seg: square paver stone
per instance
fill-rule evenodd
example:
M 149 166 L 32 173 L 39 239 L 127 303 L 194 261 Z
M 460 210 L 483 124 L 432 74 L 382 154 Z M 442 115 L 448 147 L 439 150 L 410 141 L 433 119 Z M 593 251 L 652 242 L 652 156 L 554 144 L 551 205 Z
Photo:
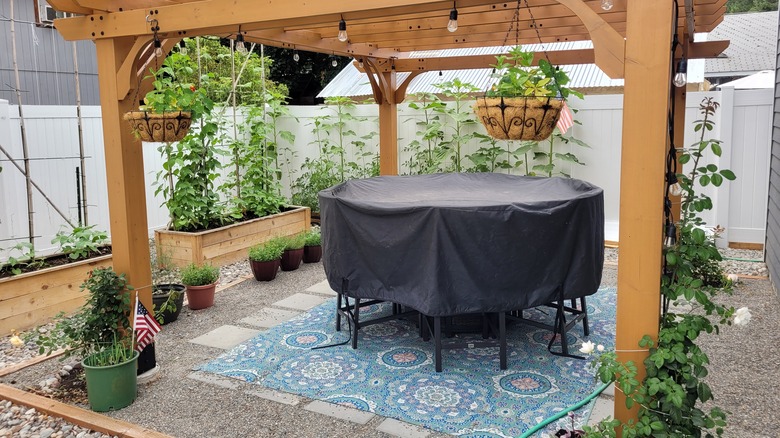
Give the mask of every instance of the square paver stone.
M 307 294 L 297 293 L 293 295 L 272 304 L 273 306 L 304 310 L 308 310 L 328 300 L 328 298 Z
M 378 431 L 386 433 L 393 436 L 404 438 L 423 438 L 430 435 L 429 431 L 421 427 L 391 418 L 387 418 L 381 422 L 377 428 Z
M 224 325 L 194 339 L 190 340 L 191 343 L 223 349 L 229 349 L 241 343 L 258 335 L 261 331 L 229 325 Z
M 588 423 L 590 425 L 594 425 L 606 418 L 614 416 L 614 400 L 607 397 L 602 396 L 597 398 L 595 403 L 592 409 Z
M 317 399 L 303 408 L 309 411 L 319 413 L 328 416 L 360 424 L 366 424 L 376 415 L 372 413 L 364 411 L 318 400 Z
M 337 292 L 332 289 L 329 284 L 327 280 L 325 280 L 312 286 L 306 289 L 306 292 L 310 292 L 320 294 L 332 296 L 336 296 Z
M 273 327 L 294 317 L 300 314 L 300 312 L 296 311 L 268 308 L 263 308 L 260 312 L 240 320 L 239 322 L 245 324 L 257 327 L 266 328 Z

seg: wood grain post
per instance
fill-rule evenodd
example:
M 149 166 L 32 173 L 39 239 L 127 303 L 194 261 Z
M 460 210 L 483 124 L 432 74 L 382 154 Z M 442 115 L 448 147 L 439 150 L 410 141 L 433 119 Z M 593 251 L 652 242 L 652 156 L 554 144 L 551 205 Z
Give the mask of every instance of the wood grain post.
M 395 71 L 379 73 L 384 77 L 381 82 L 384 86 L 382 91 L 384 99 L 379 104 L 380 149 L 380 175 L 398 175 L 398 121 L 397 104 L 395 100 L 395 91 L 397 88 L 397 76 Z
M 642 363 L 649 353 L 640 350 L 638 343 L 645 334 L 657 339 L 659 326 L 661 259 L 665 159 L 668 146 L 667 116 L 670 99 L 671 78 L 670 73 L 674 4 L 673 0 L 628 0 L 624 101 L 619 223 L 620 259 L 618 270 L 617 324 L 616 345 L 619 361 L 634 361 L 639 367 L 638 381 L 644 379 L 645 371 Z M 625 396 L 617 389 L 615 400 L 615 417 L 623 422 L 636 417 L 636 409 L 628 410 L 625 405 Z

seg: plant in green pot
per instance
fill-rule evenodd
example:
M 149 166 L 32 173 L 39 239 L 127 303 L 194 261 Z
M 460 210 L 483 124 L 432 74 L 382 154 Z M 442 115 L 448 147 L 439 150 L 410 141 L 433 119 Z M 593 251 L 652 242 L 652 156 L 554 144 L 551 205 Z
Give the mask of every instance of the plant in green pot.
M 496 71 L 495 76 L 499 79 L 484 96 L 477 98 L 474 109 L 478 117 L 491 137 L 504 140 L 544 140 L 550 136 L 557 123 L 565 101 L 571 94 L 582 97 L 580 93 L 565 87 L 569 80 L 566 73 L 554 66 L 547 59 L 540 59 L 537 66 L 533 65 L 534 53 L 525 51 L 519 45 L 510 50 L 508 55 L 500 55 L 496 57 L 497 62 L 493 66 Z
M 285 242 L 278 238 L 276 238 L 252 247 L 249 251 L 249 260 L 251 269 L 255 279 L 258 281 L 270 281 L 275 278 L 281 262 L 281 259 L 285 249 Z
M 216 284 L 219 277 L 219 269 L 209 264 L 197 265 L 192 263 L 181 270 L 181 281 L 186 287 L 186 293 L 190 309 L 195 310 L 204 309 L 213 306 Z
M 282 271 L 290 271 L 298 269 L 301 263 L 303 257 L 305 242 L 305 233 L 301 233 L 296 235 L 287 237 L 283 239 L 285 245 L 280 264 Z
M 124 274 L 119 275 L 110 268 L 98 268 L 92 271 L 80 288 L 89 292 L 87 301 L 73 317 L 66 317 L 62 313 L 55 318 L 55 328 L 42 333 L 35 329 L 29 339 L 37 343 L 41 354 L 50 354 L 56 349 L 67 348 L 67 354 L 81 357 L 84 370 L 90 407 L 99 412 L 120 409 L 129 405 L 136 399 L 137 382 L 136 373 L 139 353 L 133 349 L 133 336 L 129 316 L 131 309 L 131 297 L 129 291 L 133 289 L 127 282 Z
M 322 256 L 321 237 L 321 229 L 317 226 L 313 226 L 305 235 L 305 241 L 303 259 L 303 263 L 315 263 L 319 262 Z

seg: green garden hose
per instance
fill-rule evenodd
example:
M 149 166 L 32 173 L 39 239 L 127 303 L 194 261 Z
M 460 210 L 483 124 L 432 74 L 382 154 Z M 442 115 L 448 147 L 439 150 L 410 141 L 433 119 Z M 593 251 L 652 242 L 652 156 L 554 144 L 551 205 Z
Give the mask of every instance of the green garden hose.
M 520 438 L 525 438 L 529 437 L 551 423 L 561 418 L 570 412 L 579 409 L 603 392 L 612 382 L 604 384 L 584 399 L 560 412 L 544 420 L 523 434 Z
M 762 263 L 765 261 L 761 260 L 747 259 L 742 258 L 722 257 L 723 260 L 727 260 L 738 261 L 749 262 Z

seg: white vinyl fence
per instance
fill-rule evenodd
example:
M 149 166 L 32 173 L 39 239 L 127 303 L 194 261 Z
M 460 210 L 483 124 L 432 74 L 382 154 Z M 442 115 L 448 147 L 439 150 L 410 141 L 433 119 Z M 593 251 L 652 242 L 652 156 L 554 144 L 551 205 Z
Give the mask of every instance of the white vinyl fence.
M 715 130 L 709 135 L 723 141 L 724 153 L 717 163 L 721 168 L 731 168 L 736 174 L 738 180 L 710 193 L 715 203 L 715 210 L 705 217 L 709 225 L 721 225 L 727 230 L 721 242 L 763 243 L 765 230 L 773 96 L 772 90 L 725 90 L 714 92 L 688 94 L 686 109 L 686 146 L 697 140 L 697 134 L 693 132 L 693 121 L 699 118 L 698 104 L 706 96 L 713 96 L 721 105 L 716 115 Z M 572 127 L 573 135 L 591 146 L 586 148 L 570 144 L 567 151 L 557 144 L 556 152 L 573 152 L 585 165 L 563 166 L 567 173 L 602 187 L 605 193 L 606 239 L 618 241 L 622 112 L 622 95 L 594 95 L 582 100 L 573 99 L 570 105 L 578 111 L 575 118 L 583 124 Z M 76 168 L 80 165 L 76 111 L 73 106 L 25 106 L 23 110 L 30 159 L 30 177 L 73 222 L 77 221 Z M 97 228 L 109 231 L 108 208 L 100 107 L 82 107 L 82 120 L 85 151 L 89 224 L 96 224 Z M 28 236 L 25 178 L 4 156 L 0 155 L 0 249 L 6 250 L 19 242 L 26 241 Z M 289 182 L 294 181 L 305 158 L 318 155 L 312 128 L 313 118 L 333 111 L 326 107 L 290 107 L 292 115 L 278 120 L 278 129 L 292 131 L 296 136 L 290 165 L 283 168 L 284 194 L 290 194 Z M 67 228 L 64 221 L 36 191 L 33 195 L 36 251 L 41 255 L 54 251 L 55 245 L 50 243 L 58 230 Z M 167 225 L 167 211 L 160 205 L 162 200 L 154 197 L 153 183 L 162 163 L 156 144 L 144 144 L 149 232 Z M 0 145 L 22 166 L 22 143 L 18 108 L 0 99 Z M 416 136 L 420 114 L 404 103 L 399 106 L 399 163 L 405 163 L 410 155 L 403 150 Z M 377 105 L 359 105 L 351 114 L 367 119 L 349 126 L 358 135 L 348 140 L 379 131 Z M 480 146 L 476 140 L 465 147 L 465 153 L 471 153 Z M 377 136 L 368 142 L 372 151 L 378 151 Z M 8 257 L 8 251 L 0 251 L 0 261 Z M 233 120 L 229 108 L 225 119 Z M 408 173 L 407 169 L 401 165 L 401 173 Z M 225 131 L 232 135 L 232 126 Z M 476 124 L 473 129 L 483 130 Z

